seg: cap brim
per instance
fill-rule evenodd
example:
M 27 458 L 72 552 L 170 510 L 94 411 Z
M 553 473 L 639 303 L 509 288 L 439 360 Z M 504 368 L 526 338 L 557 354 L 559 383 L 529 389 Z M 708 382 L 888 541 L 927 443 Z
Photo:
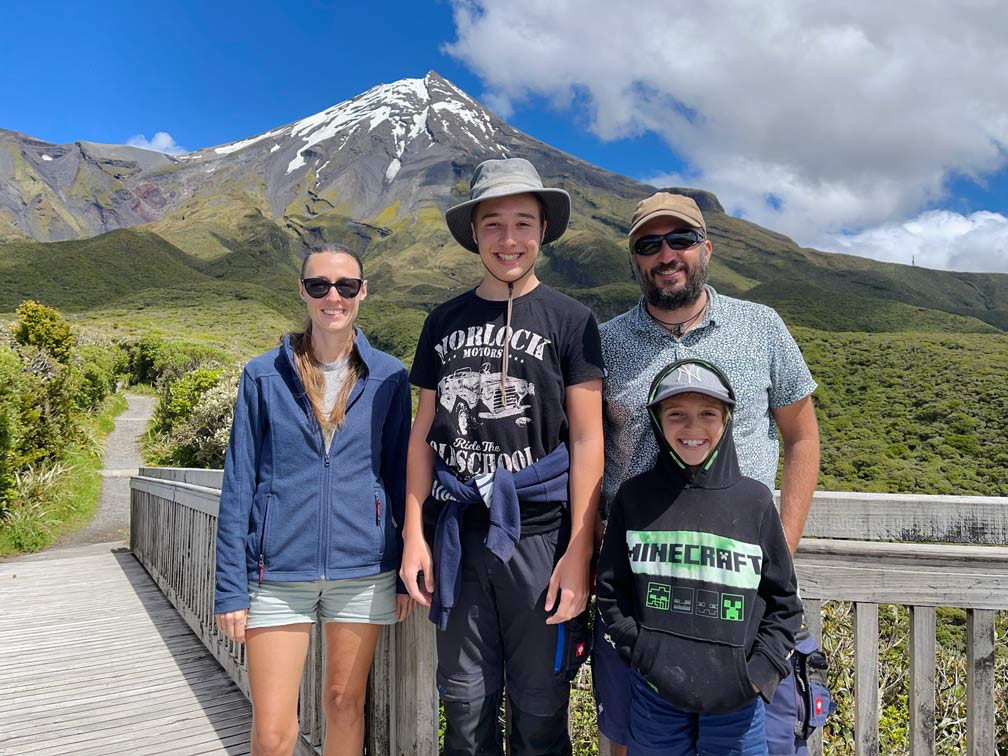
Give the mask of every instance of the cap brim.
M 719 395 L 713 391 L 695 386 L 690 386 L 686 387 L 676 387 L 665 391 L 650 401 L 646 406 L 650 408 L 657 406 L 663 401 L 668 398 L 682 394 L 691 393 L 704 395 L 718 400 L 730 406 L 735 405 L 735 400 L 726 395 Z
M 552 188 L 532 189 L 523 184 L 497 186 L 479 198 L 467 201 L 449 208 L 445 213 L 446 224 L 453 237 L 461 246 L 474 253 L 478 253 L 478 247 L 473 237 L 471 217 L 473 207 L 483 201 L 496 198 L 524 194 L 537 194 L 545 203 L 546 233 L 542 244 L 548 244 L 560 238 L 567 229 L 570 216 L 570 196 L 565 190 Z
M 665 209 L 659 209 L 638 220 L 629 230 L 628 236 L 632 237 L 641 228 L 646 224 L 655 219 L 663 217 L 671 217 L 686 223 L 691 227 L 706 233 L 705 225 L 701 220 L 673 210 Z

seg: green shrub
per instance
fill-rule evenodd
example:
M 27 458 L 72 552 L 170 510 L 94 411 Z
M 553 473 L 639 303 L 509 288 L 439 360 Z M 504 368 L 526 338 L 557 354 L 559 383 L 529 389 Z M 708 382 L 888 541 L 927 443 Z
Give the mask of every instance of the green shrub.
M 19 344 L 33 346 L 48 352 L 60 362 L 68 363 L 75 342 L 69 326 L 57 310 L 28 299 L 20 304 L 16 311 L 18 319 L 13 331 L 15 339 Z
M 16 353 L 3 347 L 0 351 L 0 516 L 6 511 L 15 483 L 14 475 L 17 461 L 16 448 L 18 443 L 21 399 L 21 365 Z
M 198 367 L 221 367 L 232 361 L 226 352 L 212 345 L 198 342 L 178 341 L 165 341 L 157 337 L 148 336 L 124 346 L 126 357 L 126 368 L 123 372 L 127 374 L 130 383 L 139 384 L 161 385 L 166 382 L 171 382 Z
M 15 483 L 11 501 L 0 522 L 6 538 L 16 550 L 28 552 L 39 550 L 50 543 L 52 530 L 59 524 L 53 513 L 54 501 L 70 471 L 68 467 L 59 463 L 46 465 L 30 466 L 15 474 Z
M 24 346 L 19 349 L 21 365 L 21 377 L 18 408 L 20 429 L 15 450 L 17 467 L 21 468 L 44 461 L 56 461 L 67 446 L 78 437 L 80 425 L 80 412 L 76 399 L 80 382 L 78 371 L 71 365 L 65 365 L 54 361 L 49 352 L 33 346 Z
M 201 395 L 189 415 L 181 419 L 175 426 L 168 439 L 172 464 L 187 467 L 218 468 L 223 467 L 225 452 L 229 438 L 234 405 L 237 394 L 240 371 L 234 370 L 221 377 L 217 384 Z
M 177 423 L 191 415 L 194 408 L 204 393 L 216 385 L 221 373 L 221 369 L 197 368 L 172 381 L 163 380 L 161 399 L 154 413 L 152 428 L 155 432 L 170 434 Z
M 79 379 L 76 400 L 78 408 L 88 411 L 92 411 L 98 408 L 107 396 L 115 391 L 121 365 L 121 349 L 95 346 L 79 347 L 75 354 L 74 365 L 78 371 Z

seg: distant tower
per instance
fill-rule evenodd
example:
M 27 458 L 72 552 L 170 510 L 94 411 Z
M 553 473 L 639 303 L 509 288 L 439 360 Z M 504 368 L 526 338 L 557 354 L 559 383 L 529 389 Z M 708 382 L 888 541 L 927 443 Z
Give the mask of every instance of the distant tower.
M 912 266 L 915 266 L 915 255 L 912 255 Z

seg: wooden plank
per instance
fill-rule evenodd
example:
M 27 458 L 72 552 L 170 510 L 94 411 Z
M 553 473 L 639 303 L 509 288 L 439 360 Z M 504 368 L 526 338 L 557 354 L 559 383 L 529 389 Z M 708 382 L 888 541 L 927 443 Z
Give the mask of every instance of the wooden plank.
M 405 622 L 398 624 L 395 640 L 397 682 L 395 715 L 397 740 L 395 754 L 418 754 L 422 756 L 438 753 L 437 731 L 439 719 L 439 704 L 435 681 L 436 658 L 434 626 L 428 619 L 428 608 L 420 606 Z
M 159 479 L 133 476 L 130 482 L 132 488 L 156 496 L 163 502 L 165 507 L 169 507 L 173 505 L 177 508 L 181 506 L 193 509 L 216 516 L 219 509 L 219 490 L 191 484 L 165 481 Z M 174 529 L 168 529 L 167 533 L 172 534 Z
M 315 624 L 312 628 L 300 690 L 299 717 L 302 738 L 306 744 L 313 746 L 321 746 L 324 738 L 325 715 L 322 699 L 322 690 L 324 679 L 325 652 L 323 638 L 319 625 Z
M 85 754 L 137 753 L 158 743 L 162 753 L 185 754 L 198 747 L 201 752 L 216 754 L 246 752 L 251 708 L 196 637 L 192 636 L 139 564 L 129 555 L 108 552 L 91 556 L 20 561 L 0 573 L 0 592 L 6 609 L 10 586 L 17 595 L 18 612 L 34 613 L 36 625 L 13 623 L 5 611 L 0 628 L 0 716 L 4 737 L 0 750 L 4 754 L 64 753 Z M 34 627 L 34 641 L 22 631 Z M 131 533 L 137 537 L 143 527 L 133 527 Z
M 969 756 L 995 756 L 994 660 L 995 656 L 995 612 L 982 610 L 969 610 L 967 614 L 967 752 Z
M 125 722 L 146 722 L 152 715 L 152 703 L 135 709 L 119 708 L 98 711 L 86 720 L 77 717 L 57 718 L 46 718 L 45 729 L 41 736 L 55 739 L 67 735 L 78 735 L 118 727 Z M 229 716 L 234 712 L 240 712 L 242 707 L 236 705 L 236 701 L 227 696 L 203 704 L 200 714 L 192 714 L 191 700 L 181 698 L 174 700 L 161 700 L 156 703 L 156 715 L 176 721 L 182 716 L 206 717 Z M 37 745 L 45 742 L 40 739 L 39 726 L 33 722 L 19 730 L 5 730 L 5 735 L 12 740 L 30 735 L 32 742 Z
M 909 610 L 910 616 L 910 666 L 909 735 L 911 756 L 935 756 L 935 708 L 936 612 L 933 607 L 911 606 Z
M 1008 497 L 952 496 L 929 496 L 913 494 L 889 494 L 816 491 L 803 532 L 806 538 L 858 539 L 880 541 L 933 542 L 1002 545 L 1008 542 Z
M 956 546 L 928 544 L 895 544 L 821 540 L 802 542 L 794 562 L 803 598 L 931 606 L 995 609 L 1008 608 L 1008 548 Z
M 854 747 L 856 756 L 878 756 L 879 752 L 878 726 L 879 722 L 879 688 L 878 665 L 879 658 L 878 639 L 878 608 L 876 604 L 859 602 L 854 606 L 855 622 L 855 691 L 856 703 Z
M 395 693 L 398 686 L 395 652 L 395 639 L 397 625 L 382 627 L 379 637 L 369 676 L 365 714 L 366 744 L 367 753 L 382 756 L 392 756 L 394 746 L 397 741 L 394 711 L 398 703 Z
M 804 607 L 804 621 L 808 629 L 811 634 L 821 646 L 822 642 L 822 601 L 818 599 L 810 599 L 803 596 L 802 600 Z
M 220 490 L 223 476 L 223 470 L 217 469 L 185 468 L 155 467 L 141 467 L 138 472 L 140 476 L 156 478 L 168 481 L 187 483 Z

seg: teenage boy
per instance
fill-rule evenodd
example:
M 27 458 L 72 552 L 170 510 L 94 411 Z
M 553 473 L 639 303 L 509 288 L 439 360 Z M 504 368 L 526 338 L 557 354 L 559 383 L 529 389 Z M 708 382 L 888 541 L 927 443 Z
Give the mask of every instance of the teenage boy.
M 736 402 L 727 378 L 712 363 L 687 358 L 660 370 L 650 389 L 647 407 L 659 451 L 654 467 L 624 482 L 612 503 L 598 566 L 597 599 L 612 642 L 631 669 L 629 735 L 631 756 L 712 754 L 767 755 L 763 700 L 770 701 L 779 682 L 790 673 L 789 659 L 801 621 L 801 608 L 791 557 L 771 491 L 762 483 L 741 475 L 731 431 L 731 410 Z
M 498 714 L 505 681 L 511 710 L 510 754 L 571 754 L 567 725 L 568 681 L 554 669 L 561 624 L 583 612 L 588 596 L 588 572 L 602 471 L 601 384 L 603 365 L 597 326 L 589 309 L 538 281 L 534 268 L 542 245 L 558 239 L 567 228 L 571 201 L 564 190 L 544 188 L 535 167 L 520 158 L 481 162 L 472 176 L 468 200 L 446 211 L 447 227 L 461 246 L 478 255 L 485 271 L 478 287 L 435 308 L 424 323 L 409 379 L 421 390 L 409 444 L 402 578 L 414 599 L 431 607 L 430 618 L 437 625 L 438 685 L 445 706 L 445 756 L 503 753 Z

